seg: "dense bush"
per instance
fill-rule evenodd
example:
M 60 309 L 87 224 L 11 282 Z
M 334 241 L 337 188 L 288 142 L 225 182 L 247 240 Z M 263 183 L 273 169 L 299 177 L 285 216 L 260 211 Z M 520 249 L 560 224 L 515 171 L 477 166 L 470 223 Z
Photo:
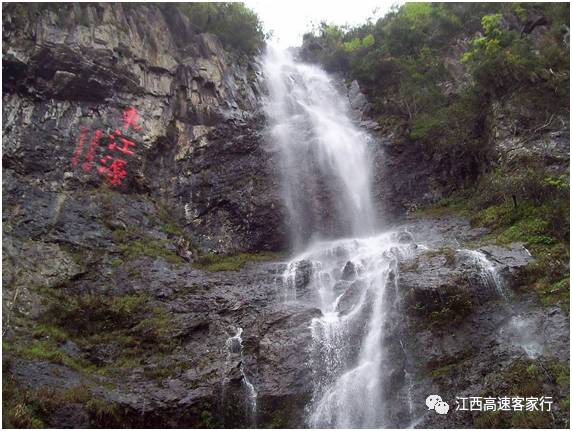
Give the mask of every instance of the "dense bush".
M 208 32 L 216 34 L 224 44 L 232 47 L 249 54 L 254 54 L 263 47 L 265 39 L 265 34 L 263 30 L 262 24 L 256 13 L 244 5 L 244 3 L 232 2 L 195 2 L 191 3 L 177 3 L 176 6 L 180 10 L 188 17 L 193 25 L 201 32 Z
M 513 91 L 527 90 L 540 104 L 550 106 L 566 106 L 569 92 L 569 59 L 568 48 L 563 37 L 569 23 L 568 15 L 569 5 L 557 4 L 515 3 L 511 4 L 485 3 L 464 4 L 406 3 L 375 22 L 370 21 L 353 28 L 336 26 L 323 23 L 304 36 L 303 53 L 308 60 L 321 62 L 327 70 L 344 72 L 349 79 L 357 79 L 376 109 L 381 122 L 398 112 L 410 133 L 410 138 L 431 144 L 466 145 L 470 148 L 479 148 L 473 144 L 483 126 L 484 119 L 491 100 Z M 460 65 L 462 60 L 466 70 L 465 83 L 452 92 L 445 91 L 447 82 L 460 78 L 451 76 L 444 62 L 456 61 Z M 452 58 L 451 46 L 459 42 L 465 53 Z M 533 40 L 526 34 L 533 30 L 535 21 L 544 25 Z

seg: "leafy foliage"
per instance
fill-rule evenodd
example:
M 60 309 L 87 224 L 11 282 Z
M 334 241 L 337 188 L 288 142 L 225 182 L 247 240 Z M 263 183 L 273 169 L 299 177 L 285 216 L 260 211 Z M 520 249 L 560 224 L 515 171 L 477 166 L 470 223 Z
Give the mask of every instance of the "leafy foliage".
M 357 79 L 369 98 L 381 121 L 398 116 L 412 139 L 432 145 L 464 147 L 478 158 L 486 145 L 482 132 L 486 115 L 493 98 L 524 88 L 543 106 L 566 106 L 568 98 L 569 56 L 562 32 L 569 26 L 568 13 L 569 5 L 520 3 L 514 4 L 484 3 L 406 3 L 375 22 L 370 20 L 358 27 L 342 27 L 323 23 L 304 36 L 303 54 L 308 60 L 321 62 L 328 70 L 344 72 L 349 79 Z M 524 30 L 539 16 L 543 16 L 550 25 L 532 40 Z M 456 62 L 461 71 L 452 76 L 451 62 Z M 464 85 L 451 84 L 460 79 L 459 73 L 464 73 Z M 452 91 L 446 88 L 457 87 Z
M 263 30 L 262 24 L 256 13 L 247 7 L 244 3 L 232 2 L 190 2 L 185 3 L 177 3 L 176 7 L 182 11 L 190 20 L 193 25 L 201 32 L 208 32 L 216 34 L 221 40 L 225 44 L 248 54 L 255 54 L 263 47 L 265 39 L 265 34 Z

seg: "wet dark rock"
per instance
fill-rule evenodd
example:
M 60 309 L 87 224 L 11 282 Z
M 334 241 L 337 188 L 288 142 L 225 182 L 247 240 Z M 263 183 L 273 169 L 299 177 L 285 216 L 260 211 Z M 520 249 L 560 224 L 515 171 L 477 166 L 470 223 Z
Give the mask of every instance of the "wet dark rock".
M 344 292 L 339 300 L 337 305 L 336 310 L 342 314 L 346 314 L 349 312 L 358 304 L 361 297 L 366 286 L 364 282 L 360 280 L 356 280 L 349 285 Z
M 523 244 L 517 243 L 513 243 L 509 248 L 495 245 L 488 245 L 479 248 L 479 251 L 483 252 L 491 261 L 501 266 L 501 272 L 508 277 L 515 276 L 526 266 L 534 260 L 529 251 L 525 248 Z
M 359 84 L 356 80 L 353 80 L 349 86 L 348 95 L 349 102 L 352 109 L 359 113 L 359 119 L 371 109 L 370 105 L 365 96 L 361 91 Z
M 311 261 L 306 260 L 302 260 L 295 263 L 295 270 L 294 283 L 297 295 L 302 295 L 305 291 L 309 284 L 312 278 L 313 270 L 313 265 Z
M 344 267 L 342 271 L 341 279 L 345 281 L 353 281 L 358 275 L 358 270 L 356 266 L 353 262 L 349 261 L 344 265 Z
M 89 416 L 81 403 L 70 403 L 70 404 L 66 404 L 57 409 L 51 417 L 49 423 L 50 427 L 59 428 L 90 428 L 90 423 Z

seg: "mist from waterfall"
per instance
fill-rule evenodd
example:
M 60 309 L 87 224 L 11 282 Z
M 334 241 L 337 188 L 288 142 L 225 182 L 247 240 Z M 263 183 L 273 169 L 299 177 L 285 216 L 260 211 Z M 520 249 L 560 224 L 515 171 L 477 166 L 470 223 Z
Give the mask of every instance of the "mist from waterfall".
M 312 336 L 311 366 L 313 371 L 313 397 L 307 409 L 307 425 L 314 427 L 378 427 L 384 424 L 383 394 L 385 361 L 383 345 L 383 327 L 387 316 L 388 286 L 394 286 L 398 254 L 407 252 L 407 246 L 398 244 L 391 233 L 375 235 L 376 219 L 371 193 L 372 168 L 370 148 L 371 138 L 353 122 L 347 98 L 342 95 L 332 78 L 318 67 L 297 62 L 288 51 L 269 50 L 263 63 L 269 94 L 265 109 L 269 122 L 269 140 L 280 154 L 284 200 L 289 212 L 291 232 L 295 249 L 305 250 L 293 259 L 284 275 L 285 299 L 296 300 L 296 283 L 304 267 L 310 276 L 308 289 L 313 293 L 313 299 L 322 312 L 322 317 L 313 319 L 311 326 Z
M 269 126 L 269 140 L 280 153 L 281 169 L 284 200 L 288 209 L 293 244 L 296 249 L 304 247 L 311 239 L 361 236 L 371 234 L 376 226 L 371 195 L 371 157 L 368 150 L 371 138 L 352 122 L 348 100 L 341 95 L 331 77 L 318 67 L 297 62 L 289 51 L 269 48 L 264 60 L 264 69 L 269 95 L 265 105 Z

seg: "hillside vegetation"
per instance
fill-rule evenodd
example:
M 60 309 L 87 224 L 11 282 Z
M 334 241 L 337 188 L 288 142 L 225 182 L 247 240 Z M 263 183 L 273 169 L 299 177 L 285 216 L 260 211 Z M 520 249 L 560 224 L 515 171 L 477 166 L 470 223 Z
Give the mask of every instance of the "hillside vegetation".
M 348 80 L 357 80 L 371 105 L 368 115 L 375 118 L 385 132 L 393 132 L 399 145 L 417 145 L 438 158 L 448 157 L 467 174 L 464 178 L 450 178 L 451 184 L 457 184 L 446 198 L 436 204 L 438 211 L 457 211 L 469 216 L 474 225 L 490 227 L 493 231 L 492 239 L 500 243 L 522 241 L 538 260 L 530 270 L 528 285 L 534 286 L 546 303 L 569 302 L 569 159 L 537 151 L 538 147 L 547 148 L 552 135 L 568 131 L 569 102 L 569 3 L 407 3 L 376 21 L 372 20 L 355 27 L 342 27 L 323 23 L 305 36 L 301 54 L 305 60 L 320 63 L 329 71 L 343 73 Z M 503 135 L 497 131 L 502 128 L 511 130 Z M 502 146 L 511 147 L 508 151 L 499 151 Z

